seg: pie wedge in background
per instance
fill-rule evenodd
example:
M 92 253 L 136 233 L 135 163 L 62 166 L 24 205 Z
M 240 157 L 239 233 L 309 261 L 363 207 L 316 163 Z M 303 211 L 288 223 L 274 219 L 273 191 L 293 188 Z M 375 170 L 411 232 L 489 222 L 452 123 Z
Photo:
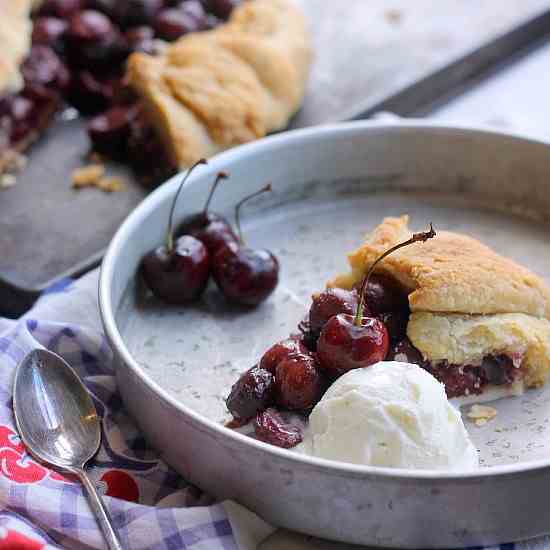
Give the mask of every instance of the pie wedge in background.
M 304 18 L 300 11 L 287 0 L 253 0 L 237 7 L 227 23 L 211 31 L 182 37 L 159 55 L 153 56 L 137 52 L 128 59 L 127 77 L 130 84 L 143 100 L 149 117 L 170 154 L 172 161 L 179 167 L 190 166 L 197 158 L 207 157 L 230 147 L 262 137 L 268 133 L 284 128 L 293 114 L 298 110 L 303 97 L 312 54 Z

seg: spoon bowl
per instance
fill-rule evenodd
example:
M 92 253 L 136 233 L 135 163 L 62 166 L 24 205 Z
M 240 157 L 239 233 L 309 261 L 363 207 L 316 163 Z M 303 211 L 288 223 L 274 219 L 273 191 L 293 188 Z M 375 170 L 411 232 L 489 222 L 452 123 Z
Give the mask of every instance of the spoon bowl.
M 91 397 L 72 368 L 60 357 L 45 350 L 37 349 L 28 354 L 17 369 L 14 385 L 14 408 L 17 412 L 16 421 L 23 442 L 37 458 L 56 466 L 70 470 L 75 467 L 82 467 L 96 454 L 101 440 L 100 421 Z
M 95 486 L 88 476 L 84 468 L 86 464 L 98 451 L 101 440 L 101 431 L 100 420 L 90 394 L 74 370 L 59 356 L 45 349 L 36 349 L 29 353 L 18 366 L 15 375 L 13 394 L 13 405 L 16 423 L 21 438 L 28 451 L 39 460 L 66 470 L 78 476 L 86 489 L 91 507 L 97 518 L 110 550 L 121 550 L 122 547 L 114 530 L 106 508 Z

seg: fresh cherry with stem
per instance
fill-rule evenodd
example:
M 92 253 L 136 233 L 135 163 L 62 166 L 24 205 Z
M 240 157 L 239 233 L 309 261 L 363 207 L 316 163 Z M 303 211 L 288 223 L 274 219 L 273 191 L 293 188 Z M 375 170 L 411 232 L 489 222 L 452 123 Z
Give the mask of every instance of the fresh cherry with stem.
M 363 280 L 360 291 L 359 300 L 355 316 L 347 314 L 339 314 L 332 317 L 323 327 L 317 344 L 317 357 L 322 367 L 326 370 L 335 374 L 340 374 L 349 370 L 366 367 L 377 362 L 385 359 L 388 353 L 390 341 L 388 331 L 384 323 L 378 319 L 364 316 L 366 291 L 372 273 L 379 262 L 395 251 L 416 242 L 424 242 L 436 235 L 431 223 L 429 231 L 413 234 L 411 238 L 390 248 L 374 261 Z
M 227 247 L 239 247 L 239 240 L 226 218 L 214 212 L 210 211 L 210 204 L 218 186 L 221 182 L 229 178 L 228 174 L 224 172 L 219 172 L 211 188 L 203 210 L 185 219 L 178 229 L 177 233 L 190 235 L 201 241 L 206 247 L 213 257 L 221 249 Z
M 225 247 L 218 251 L 212 260 L 212 274 L 220 290 L 228 300 L 241 305 L 256 306 L 265 300 L 275 289 L 278 283 L 279 275 L 279 264 L 277 259 L 270 251 L 263 249 L 253 249 L 244 244 L 240 222 L 240 212 L 243 205 L 252 198 L 271 190 L 271 183 L 241 200 L 236 206 L 236 222 L 239 238 L 239 247 Z
M 206 160 L 201 159 L 190 168 L 182 179 L 173 201 L 169 215 L 165 243 L 147 254 L 143 259 L 141 265 L 141 273 L 147 285 L 156 296 L 169 303 L 178 304 L 189 302 L 199 297 L 207 285 L 210 272 L 210 257 L 208 251 L 202 242 L 192 236 L 186 235 L 174 240 L 173 229 L 173 220 L 175 208 L 178 198 L 188 178 L 197 166 L 206 164 Z

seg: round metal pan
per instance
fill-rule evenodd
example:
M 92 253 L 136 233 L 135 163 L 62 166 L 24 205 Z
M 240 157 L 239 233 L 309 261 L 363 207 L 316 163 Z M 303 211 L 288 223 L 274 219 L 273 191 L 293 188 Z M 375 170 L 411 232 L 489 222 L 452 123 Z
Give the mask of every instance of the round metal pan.
M 472 473 L 388 469 L 356 466 L 307 457 L 267 445 L 223 426 L 223 397 L 240 372 L 255 362 L 269 345 L 291 332 L 307 310 L 310 293 L 322 288 L 327 278 L 345 268 L 345 256 L 384 216 L 410 213 L 413 229 L 422 229 L 430 220 L 439 229 L 452 229 L 471 234 L 550 279 L 550 145 L 522 138 L 481 130 L 412 122 L 386 123 L 360 122 L 285 133 L 231 150 L 215 158 L 192 176 L 176 211 L 178 220 L 201 208 L 214 174 L 219 170 L 231 172 L 231 179 L 220 187 L 213 208 L 230 216 L 236 200 L 272 180 L 274 194 L 259 198 L 246 209 L 244 228 L 249 244 L 272 249 L 280 258 L 283 278 L 275 294 L 258 309 L 244 311 L 229 307 L 212 286 L 199 304 L 186 308 L 165 306 L 150 297 L 136 275 L 141 256 L 163 240 L 168 211 L 179 180 L 171 180 L 146 199 L 119 228 L 103 262 L 100 283 L 100 306 L 106 333 L 118 359 L 117 378 L 125 403 L 148 437 L 180 474 L 217 497 L 235 499 L 276 525 L 335 540 L 378 546 L 413 548 L 461 547 L 514 541 L 550 532 L 550 509 L 546 506 L 550 475 L 549 444 L 550 390 L 544 388 L 495 402 L 497 417 L 481 428 L 467 421 L 467 427 L 480 452 L 481 469 Z

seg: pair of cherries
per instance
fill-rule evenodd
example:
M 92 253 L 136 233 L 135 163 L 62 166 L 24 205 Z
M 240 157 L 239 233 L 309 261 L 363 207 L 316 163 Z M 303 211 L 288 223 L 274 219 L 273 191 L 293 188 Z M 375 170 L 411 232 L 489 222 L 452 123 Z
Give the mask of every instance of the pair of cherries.
M 416 242 L 424 242 L 436 235 L 431 225 L 429 231 L 415 234 L 408 240 L 393 247 L 377 258 L 362 281 L 358 291 L 330 288 L 314 296 L 307 322 L 302 325 L 303 338 L 292 338 L 275 344 L 263 356 L 259 364 L 243 374 L 233 387 L 226 403 L 229 411 L 238 422 L 244 422 L 255 416 L 255 430 L 258 438 L 281 447 L 289 448 L 300 442 L 301 435 L 294 426 L 285 423 L 275 407 L 291 410 L 310 410 L 320 400 L 328 382 L 353 369 L 367 367 L 387 357 L 390 345 L 404 338 L 409 311 L 407 296 L 391 278 L 380 274 L 373 274 L 376 265 L 387 256 L 398 249 Z
M 156 296 L 169 303 L 184 304 L 198 299 L 205 289 L 211 274 L 224 296 L 233 303 L 248 306 L 256 306 L 265 300 L 277 287 L 279 275 L 279 264 L 277 258 L 267 250 L 248 247 L 244 243 L 240 223 L 240 212 L 243 205 L 252 198 L 271 190 L 270 184 L 241 200 L 236 207 L 237 235 L 226 218 L 209 210 L 211 200 L 219 183 L 229 176 L 223 172 L 218 173 L 202 212 L 192 215 L 183 222 L 178 231 L 179 237 L 174 239 L 173 221 L 175 208 L 179 196 L 189 176 L 197 166 L 207 164 L 206 160 L 201 159 L 192 166 L 183 178 L 174 199 L 170 210 L 165 244 L 148 253 L 142 260 L 141 271 L 145 282 Z

